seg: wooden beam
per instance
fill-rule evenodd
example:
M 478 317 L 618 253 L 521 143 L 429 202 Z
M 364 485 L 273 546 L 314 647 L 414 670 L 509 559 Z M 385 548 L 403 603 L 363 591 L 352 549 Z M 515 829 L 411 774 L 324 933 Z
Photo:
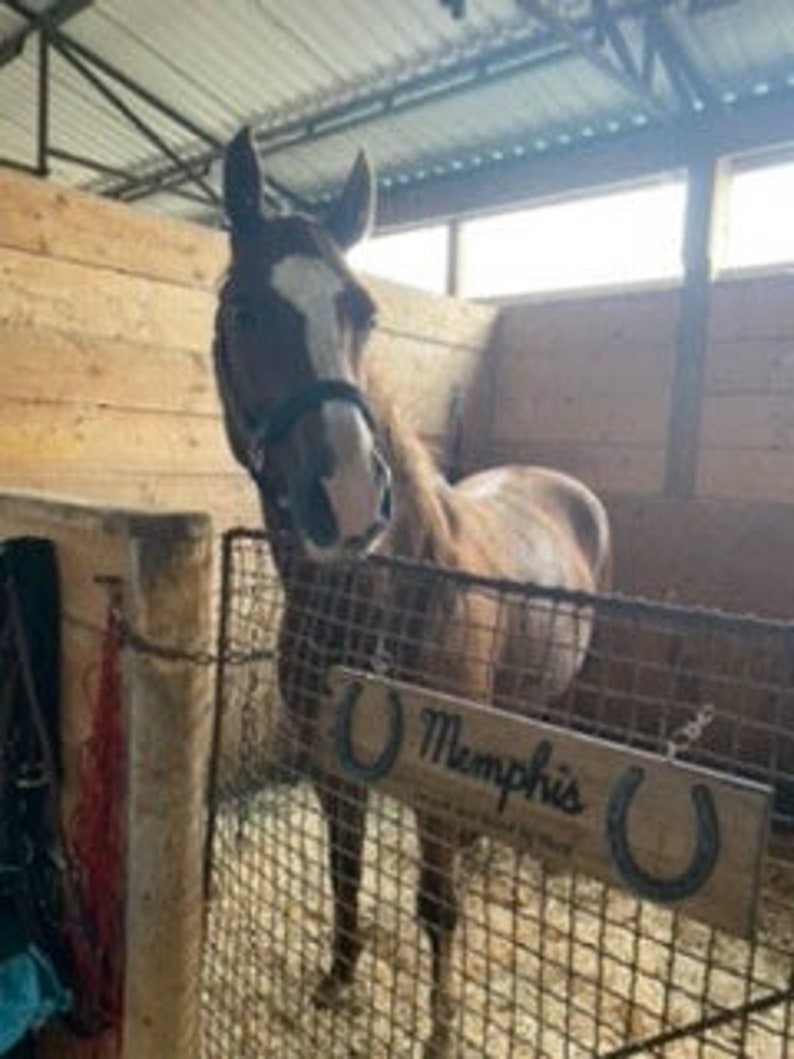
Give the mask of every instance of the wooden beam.
M 203 901 L 204 797 L 208 772 L 211 720 L 211 669 L 193 662 L 187 654 L 163 660 L 139 645 L 124 652 L 125 727 L 127 742 L 127 857 L 125 946 L 126 954 L 122 1053 L 128 1056 L 167 1056 L 178 1059 L 196 1056 L 199 1046 L 200 991 L 195 973 L 201 958 Z M 183 537 L 167 536 L 157 518 L 140 519 L 130 539 L 130 575 L 126 583 L 125 617 L 144 639 L 187 652 L 207 649 L 211 635 L 210 594 L 212 562 L 210 524 L 205 515 L 186 519 Z
M 684 281 L 681 291 L 670 413 L 665 488 L 668 496 L 691 497 L 695 488 L 704 381 L 704 372 L 708 343 L 708 328 L 714 267 L 715 234 L 718 226 L 718 215 L 725 185 L 724 166 L 709 152 L 698 157 L 690 166 L 684 242 Z

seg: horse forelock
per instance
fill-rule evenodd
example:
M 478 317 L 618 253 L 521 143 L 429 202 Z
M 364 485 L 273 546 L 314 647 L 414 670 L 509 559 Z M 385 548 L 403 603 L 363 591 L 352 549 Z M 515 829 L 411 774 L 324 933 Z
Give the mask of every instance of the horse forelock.
M 339 319 L 338 296 L 347 288 L 361 288 L 340 250 L 318 222 L 304 215 L 295 214 L 270 219 L 260 218 L 256 229 L 232 236 L 232 261 L 221 286 L 219 304 L 220 315 L 234 307 L 250 315 L 262 331 L 271 335 L 275 346 L 281 344 L 278 329 L 286 317 L 279 314 L 279 304 L 288 306 L 305 324 L 307 350 L 318 378 L 333 377 L 340 366 L 334 359 Z M 294 335 L 290 344 L 294 348 Z
M 321 259 L 348 281 L 353 279 L 353 275 L 346 262 L 343 254 L 317 220 L 307 215 L 297 213 L 273 218 L 259 218 L 255 227 L 238 233 L 232 232 L 232 262 L 228 275 L 241 283 L 267 284 L 273 270 L 284 257 L 298 256 Z

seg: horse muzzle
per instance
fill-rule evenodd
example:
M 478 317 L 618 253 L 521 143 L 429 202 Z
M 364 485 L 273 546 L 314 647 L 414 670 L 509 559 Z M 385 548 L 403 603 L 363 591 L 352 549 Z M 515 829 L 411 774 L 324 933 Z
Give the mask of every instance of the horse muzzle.
M 357 386 L 342 379 L 319 380 L 294 392 L 267 415 L 246 423 L 249 445 L 244 464 L 258 484 L 264 479 L 267 464 L 277 457 L 281 461 L 281 476 L 286 486 L 283 496 L 310 558 L 321 563 L 361 558 L 373 549 L 392 519 L 392 488 L 390 468 L 376 445 L 377 425 L 366 400 Z M 290 449 L 303 455 L 289 466 Z M 319 414 L 323 435 L 316 435 Z M 315 435 L 305 433 L 311 426 Z
M 319 562 L 346 561 L 362 558 L 372 551 L 390 524 L 393 512 L 391 473 L 385 461 L 377 451 L 372 450 L 367 468 L 340 463 L 330 475 L 315 469 L 307 475 L 292 504 L 293 514 L 310 558 Z

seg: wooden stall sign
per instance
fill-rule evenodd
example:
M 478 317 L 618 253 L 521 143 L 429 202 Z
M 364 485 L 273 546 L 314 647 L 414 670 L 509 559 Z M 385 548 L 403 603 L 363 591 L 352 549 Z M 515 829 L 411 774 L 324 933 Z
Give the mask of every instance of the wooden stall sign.
M 685 908 L 687 914 L 716 927 L 747 938 L 753 930 L 771 810 L 771 790 L 757 784 L 686 765 L 533 720 L 368 673 L 336 667 L 320 710 L 317 757 L 321 766 L 354 781 L 369 784 L 421 809 L 452 817 L 461 827 L 493 836 L 553 864 L 579 870 L 667 906 Z

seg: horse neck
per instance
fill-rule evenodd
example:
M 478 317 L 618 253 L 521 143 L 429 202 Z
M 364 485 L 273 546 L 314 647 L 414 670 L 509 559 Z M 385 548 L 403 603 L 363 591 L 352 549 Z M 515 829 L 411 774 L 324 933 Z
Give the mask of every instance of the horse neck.
M 453 514 L 449 501 L 449 489 L 428 449 L 413 430 L 402 420 L 395 406 L 370 382 L 369 390 L 381 429 L 381 441 L 386 459 L 392 471 L 394 496 L 395 519 L 382 550 L 397 557 L 449 566 L 454 564 L 453 532 Z

